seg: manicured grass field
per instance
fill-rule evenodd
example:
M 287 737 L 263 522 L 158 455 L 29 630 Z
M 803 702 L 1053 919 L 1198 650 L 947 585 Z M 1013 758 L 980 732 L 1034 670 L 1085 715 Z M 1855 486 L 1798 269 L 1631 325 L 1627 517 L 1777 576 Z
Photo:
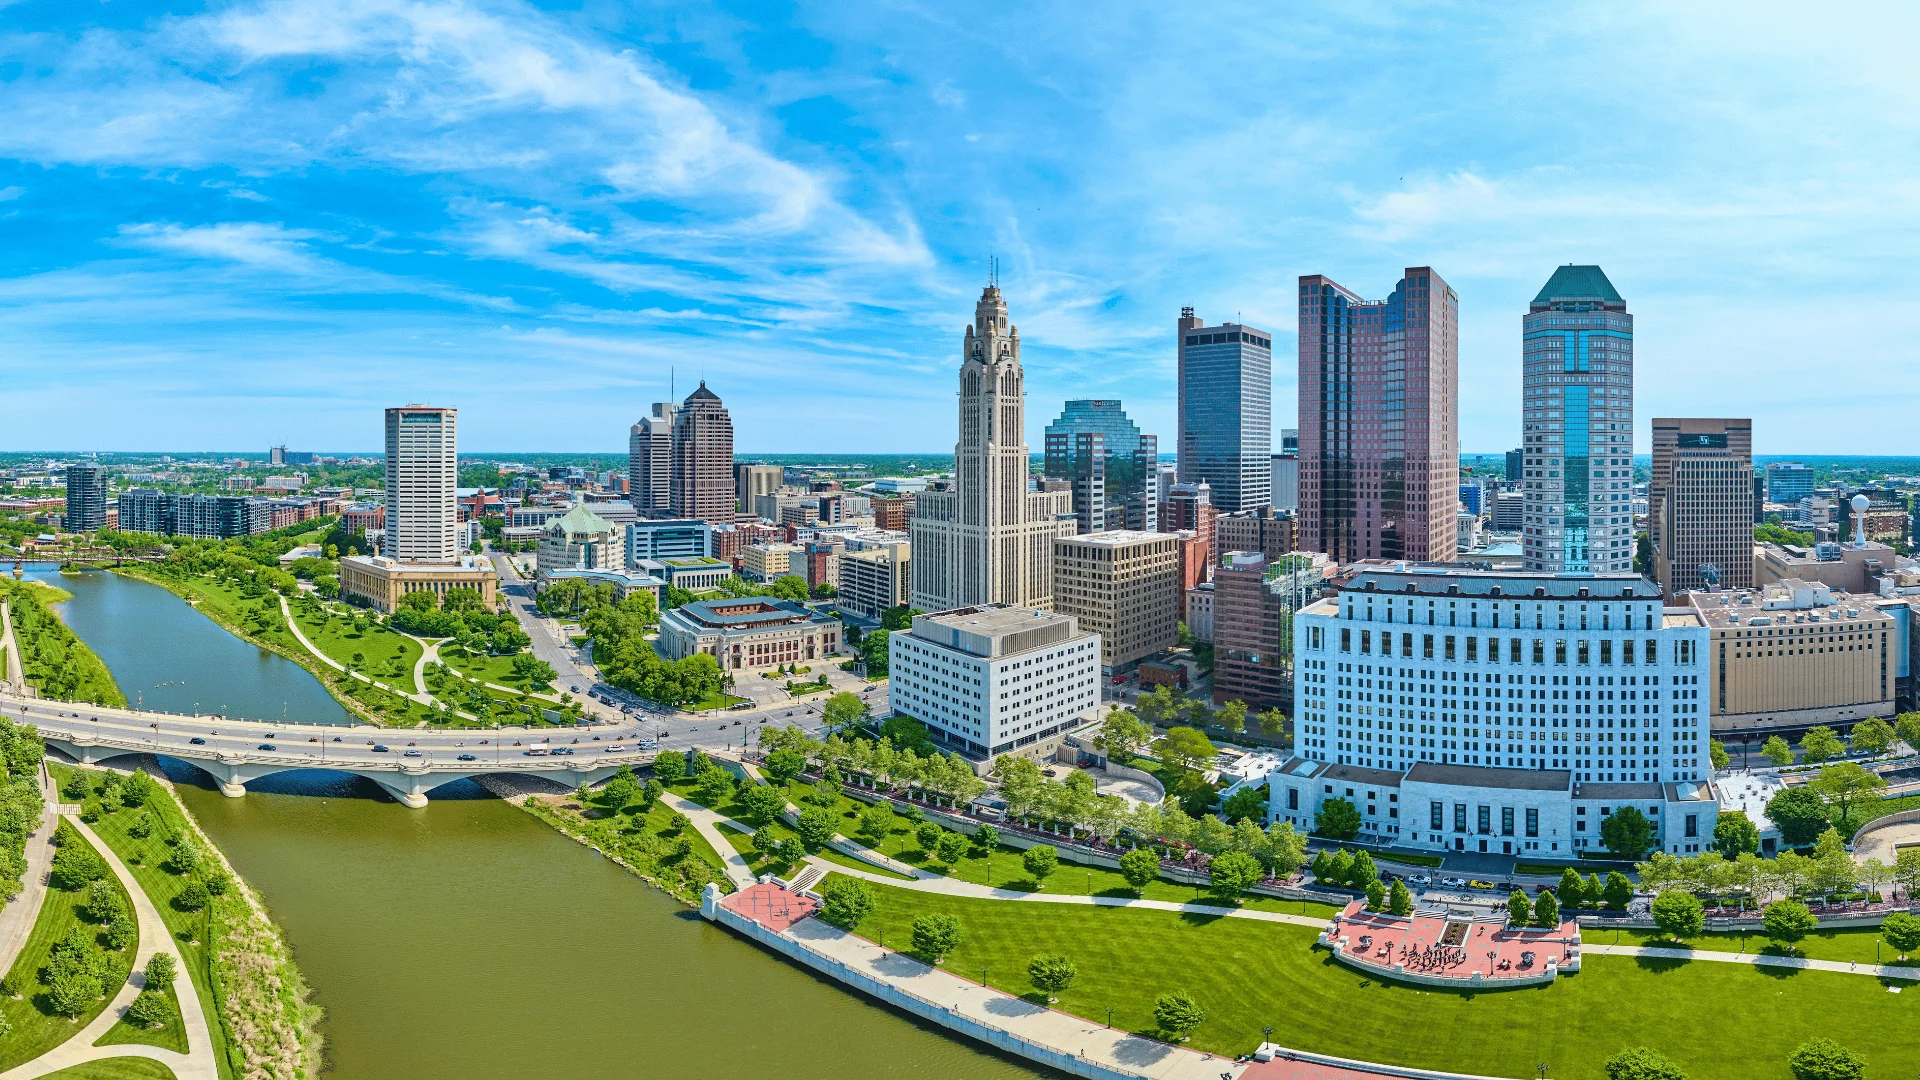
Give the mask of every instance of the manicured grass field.
M 1139 909 L 1108 909 L 960 899 L 875 884 L 879 913 L 858 929 L 863 936 L 906 946 L 915 915 L 951 913 L 963 924 L 963 943 L 943 967 L 967 977 L 1019 994 L 1034 993 L 1025 976 L 1029 958 L 1040 952 L 1064 952 L 1078 965 L 1078 981 L 1060 996 L 1062 1010 L 1103 1022 L 1111 1005 L 1115 1027 L 1151 1034 L 1153 997 L 1168 990 L 1188 990 L 1209 1013 L 1189 1046 L 1227 1055 L 1249 1052 L 1271 1025 L 1274 1041 L 1288 1046 L 1375 1061 L 1502 1077 L 1532 1076 L 1541 1062 L 1562 1080 L 1602 1080 L 1604 1059 L 1624 1046 L 1651 1045 L 1677 1061 L 1692 1080 L 1790 1080 L 1785 1060 L 1794 1047 L 1817 1034 L 1835 1038 L 1868 1057 L 1871 1078 L 1905 1076 L 1920 1069 L 1920 1045 L 1908 1035 L 1920 1006 L 1912 989 L 1895 996 L 1881 980 L 1865 976 L 1715 963 L 1588 957 L 1583 971 L 1543 988 L 1472 994 L 1448 993 L 1389 984 L 1340 967 L 1313 945 L 1312 928 Z
M 348 664 L 356 653 L 364 659 L 355 669 L 402 692 L 414 692 L 413 671 L 423 647 L 413 638 L 381 626 L 369 624 L 365 631 L 355 632 L 349 610 L 342 605 L 327 605 L 322 616 L 303 614 L 299 606 L 292 607 L 303 634 L 327 656 L 342 665 Z
M 105 987 L 105 996 L 91 1005 L 75 1022 L 52 1012 L 39 974 L 46 964 L 52 947 L 76 927 L 90 934 L 98 934 L 103 928 L 83 918 L 82 891 L 68 892 L 50 885 L 28 940 L 10 971 L 23 995 L 18 999 L 0 997 L 0 1014 L 9 1024 L 9 1032 L 0 1045 L 0 1072 L 31 1060 L 71 1038 L 106 1007 L 124 983 L 115 980 Z M 138 943 L 112 955 L 122 967 L 129 965 L 138 948 Z M 62 830 L 72 843 L 88 843 L 74 830 Z M 131 901 L 120 889 L 124 910 L 132 912 Z
M 485 682 L 540 694 L 555 695 L 555 687 L 550 683 L 530 683 L 515 674 L 512 665 L 514 656 L 466 655 L 463 651 L 449 644 L 441 647 L 440 655 L 443 663 L 464 675 Z
M 170 1004 L 171 1012 L 165 1024 L 157 1028 L 148 1028 L 133 1024 L 123 1018 L 95 1042 L 96 1046 L 135 1044 L 150 1045 L 183 1053 L 188 1053 L 188 1042 L 173 986 L 163 987 L 162 992 Z
M 169 849 L 161 836 L 186 832 L 185 818 L 169 794 L 162 788 L 149 805 L 139 810 L 128 808 L 103 816 L 89 827 L 119 856 L 158 911 L 173 937 L 170 946 L 189 974 L 209 1023 L 214 1052 L 219 1059 L 226 1060 L 225 1036 L 207 980 L 207 938 L 208 910 L 184 912 L 173 906 L 173 900 L 184 891 L 190 879 L 167 872 L 161 866 Z M 154 820 L 153 834 L 144 839 L 132 837 L 127 831 L 144 811 Z M 99 774 L 49 762 L 56 784 L 63 787 L 74 771 L 87 772 L 91 779 Z M 154 1040 L 153 1045 L 168 1045 Z
M 637 801 L 617 809 L 596 801 L 583 808 L 572 798 L 528 801 L 538 816 L 557 818 L 607 852 L 622 858 L 633 868 L 656 879 L 667 891 L 691 903 L 708 880 L 718 882 L 725 893 L 733 889 L 723 870 L 724 860 L 692 823 L 675 832 L 669 825 L 675 811 L 662 800 L 642 815 Z M 685 858 L 671 858 L 670 847 L 684 837 L 692 849 Z
M 1880 943 L 1878 928 L 1833 928 L 1816 931 L 1797 943 L 1795 955 L 1813 959 L 1863 963 L 1900 964 L 1897 950 Z M 1688 939 L 1682 946 L 1704 951 L 1760 953 L 1770 955 L 1790 955 L 1769 942 L 1763 934 L 1711 933 Z M 1598 929 L 1590 928 L 1582 930 L 1582 941 L 1591 944 L 1616 944 L 1673 948 L 1676 944 L 1653 929 Z M 1920 969 L 1920 959 L 1910 958 L 1906 963 Z
M 48 1075 L 44 1080 L 176 1080 L 176 1074 L 164 1064 L 149 1058 L 135 1057 L 116 1057 L 80 1064 Z

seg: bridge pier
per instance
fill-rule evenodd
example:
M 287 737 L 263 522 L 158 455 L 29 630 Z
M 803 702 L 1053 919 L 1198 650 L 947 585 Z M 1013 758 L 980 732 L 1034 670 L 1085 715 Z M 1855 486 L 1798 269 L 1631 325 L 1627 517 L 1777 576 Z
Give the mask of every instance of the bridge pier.
M 229 761 L 218 759 L 196 759 L 187 759 L 209 773 L 219 784 L 222 794 L 231 798 L 240 798 L 247 794 L 246 784 L 252 780 L 286 770 L 285 766 Z

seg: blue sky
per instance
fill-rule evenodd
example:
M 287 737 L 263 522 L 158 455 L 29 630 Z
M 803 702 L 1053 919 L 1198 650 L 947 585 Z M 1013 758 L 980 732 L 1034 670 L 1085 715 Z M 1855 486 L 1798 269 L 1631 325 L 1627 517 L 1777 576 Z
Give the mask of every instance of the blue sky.
M 1350 4 L 1298 14 L 1279 4 L 549 3 L 418 0 L 260 0 L 202 5 L 90 0 L 0 0 L 0 449 L 375 448 L 381 407 L 418 399 L 461 408 L 464 450 L 615 451 L 676 369 L 682 396 L 704 375 L 734 412 L 739 452 L 950 451 L 958 340 L 993 253 L 1026 347 L 1030 442 L 1067 397 L 1120 397 L 1143 428 L 1173 441 L 1172 324 L 1185 303 L 1210 322 L 1240 317 L 1274 334 L 1276 426 L 1292 426 L 1296 277 L 1325 272 L 1367 296 L 1385 296 L 1404 266 L 1431 264 L 1462 294 L 1462 448 L 1495 452 L 1517 442 L 1520 312 L 1558 262 L 1599 262 L 1637 313 L 1639 450 L 1652 415 L 1752 415 L 1760 452 L 1915 453 L 1914 218 L 1920 113 L 1915 8 L 1702 3 L 1592 6 L 1534 22 L 1526 5 Z

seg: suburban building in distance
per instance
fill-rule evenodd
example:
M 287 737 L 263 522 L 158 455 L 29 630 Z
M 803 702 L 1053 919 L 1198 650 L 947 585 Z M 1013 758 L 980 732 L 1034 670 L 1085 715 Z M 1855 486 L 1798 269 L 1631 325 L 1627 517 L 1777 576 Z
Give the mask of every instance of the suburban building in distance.
M 628 564 L 624 545 L 617 540 L 615 527 L 582 505 L 573 508 L 547 525 L 536 546 L 537 568 L 544 571 L 563 569 L 624 569 Z
M 385 410 L 385 518 L 381 554 L 405 562 L 432 562 L 453 560 L 461 554 L 458 532 L 457 482 L 457 410 L 411 404 Z
M 1367 301 L 1321 274 L 1300 277 L 1299 298 L 1300 547 L 1329 554 L 1340 563 L 1367 558 L 1449 561 L 1455 558 L 1459 467 L 1458 400 L 1458 296 L 1430 267 L 1411 267 L 1385 301 Z
M 737 671 L 819 660 L 839 653 L 841 625 L 837 619 L 792 602 L 766 597 L 696 601 L 662 613 L 657 649 L 666 659 L 681 660 L 701 652 L 714 656 L 724 671 Z
M 1527 571 L 1612 573 L 1631 570 L 1634 551 L 1632 500 L 1633 400 L 1633 319 L 1621 297 L 1598 266 L 1559 266 L 1523 316 L 1523 421 L 1527 510 L 1523 544 Z
M 1183 598 L 1179 580 L 1180 556 L 1178 537 L 1172 534 L 1129 530 L 1112 530 L 1057 538 L 1054 542 L 1054 611 L 1077 618 L 1083 630 L 1097 635 L 1101 642 L 1101 674 L 1108 676 L 1124 674 L 1141 662 L 1176 645 Z
M 1649 487 L 1649 521 L 1655 561 L 1655 577 L 1669 598 L 1690 590 L 1718 586 L 1729 589 L 1748 589 L 1754 585 L 1754 532 L 1752 522 L 1752 423 L 1750 419 L 1656 418 L 1652 421 L 1652 477 Z M 1620 483 L 1608 477 L 1608 485 Z
M 455 588 L 469 589 L 478 594 L 489 611 L 494 607 L 497 594 L 497 575 L 492 563 L 482 557 L 469 555 L 434 563 L 408 563 L 384 556 L 342 556 L 339 561 L 339 583 L 343 596 L 361 598 L 372 608 L 384 612 L 393 612 L 406 594 L 420 591 L 431 592 L 439 599 Z
M 1249 509 L 1270 504 L 1272 434 L 1271 427 L 1271 335 L 1254 327 L 1234 323 L 1206 326 L 1188 306 L 1177 321 L 1177 417 L 1176 450 L 1179 483 L 1211 485 L 1213 504 L 1224 512 Z
M 657 516 L 671 513 L 671 487 L 673 444 L 672 437 L 676 408 L 672 402 L 655 402 L 650 415 L 631 426 L 629 444 L 628 491 L 630 503 L 644 516 Z
M 107 528 L 108 488 L 107 469 L 97 464 L 75 463 L 67 466 L 65 472 L 66 499 L 62 522 L 63 529 L 70 532 L 98 531 Z
M 906 539 L 887 543 L 877 543 L 846 551 L 838 557 L 838 606 L 843 612 L 861 619 L 877 622 L 887 610 L 907 603 L 910 595 L 910 544 Z
M 996 284 L 985 288 L 961 343 L 955 476 L 950 490 L 922 492 L 911 525 L 913 606 L 929 611 L 990 604 L 1045 608 L 1051 606 L 1052 540 L 1076 532 L 1070 492 L 1029 491 L 1029 452 L 1024 440 L 1024 380 L 1017 327 L 1009 323 L 1007 306 Z
M 1068 732 L 1091 721 L 1098 714 L 1101 645 L 1097 635 L 1082 630 L 1073 616 L 1026 608 L 996 605 L 964 608 L 915 616 L 910 630 L 889 636 L 890 703 L 894 712 L 922 721 L 936 744 L 972 760 L 983 773 L 993 758 L 1009 753 L 1049 761 Z
M 1713 733 L 1724 740 L 1758 742 L 1775 733 L 1797 733 L 1819 724 L 1845 730 L 1861 719 L 1893 716 L 1903 634 L 1895 616 L 1878 605 L 1879 597 L 1838 592 L 1819 582 L 1784 580 L 1754 590 L 1690 592 L 1679 598 L 1710 629 L 1710 701 Z
M 733 453 L 733 425 L 722 401 L 702 383 L 681 405 L 673 420 L 670 496 L 671 514 L 681 518 L 695 518 L 718 523 L 731 523 L 735 517 L 735 489 Z

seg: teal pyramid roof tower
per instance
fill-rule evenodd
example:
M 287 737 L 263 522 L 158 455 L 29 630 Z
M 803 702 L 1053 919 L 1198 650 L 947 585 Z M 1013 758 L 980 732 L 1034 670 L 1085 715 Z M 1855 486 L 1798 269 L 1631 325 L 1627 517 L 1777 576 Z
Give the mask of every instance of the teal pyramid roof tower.
M 1533 304 L 1546 304 L 1558 300 L 1592 299 L 1613 303 L 1624 303 L 1623 299 L 1598 265 L 1565 265 L 1559 266 L 1534 300 Z

